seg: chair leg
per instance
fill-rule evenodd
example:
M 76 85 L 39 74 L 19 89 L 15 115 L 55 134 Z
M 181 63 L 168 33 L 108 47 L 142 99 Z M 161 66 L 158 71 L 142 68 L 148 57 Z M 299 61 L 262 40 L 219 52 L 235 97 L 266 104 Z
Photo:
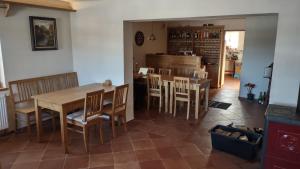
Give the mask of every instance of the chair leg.
M 163 100 L 162 96 L 160 96 L 159 101 L 159 113 L 161 113 L 162 109 L 162 100 Z
M 177 102 L 175 98 L 174 105 L 174 117 L 176 117 L 177 106 Z
M 190 107 L 190 101 L 188 101 L 187 108 L 187 121 L 189 119 Z
M 150 109 L 150 96 L 147 96 L 147 111 L 151 110 Z
M 99 125 L 100 139 L 100 143 L 103 144 L 104 143 L 103 138 L 102 125 L 102 120 L 100 120 Z
M 56 129 L 56 123 L 55 116 L 54 112 L 51 113 L 52 119 L 52 127 L 54 133 Z
M 29 136 L 31 136 L 31 131 L 30 118 L 30 114 L 26 114 L 27 122 L 27 131 Z
M 17 113 L 15 113 L 15 130 L 14 130 L 16 134 L 18 127 L 18 122 L 17 117 Z
M 126 115 L 126 111 L 125 114 L 124 113 L 122 120 L 123 118 L 123 123 L 125 132 L 127 132 L 127 128 Z
M 86 151 L 87 152 L 89 152 L 88 141 L 89 143 L 88 139 L 89 135 L 88 137 L 88 127 L 86 126 L 84 126 L 83 129 L 84 143 Z
M 115 118 L 113 115 L 111 118 L 112 128 L 112 133 L 114 139 L 116 137 L 115 130 Z

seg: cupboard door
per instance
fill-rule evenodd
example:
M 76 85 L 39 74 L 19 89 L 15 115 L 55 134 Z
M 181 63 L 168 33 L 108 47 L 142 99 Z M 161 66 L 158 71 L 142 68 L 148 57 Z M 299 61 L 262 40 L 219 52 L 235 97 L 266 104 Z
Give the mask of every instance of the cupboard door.
M 266 157 L 264 161 L 265 161 L 264 165 L 264 169 L 299 169 L 300 167 L 300 165 L 296 163 L 286 161 L 271 157 Z
M 206 58 L 206 70 L 208 73 L 208 79 L 209 79 L 213 80 L 211 82 L 211 87 L 216 88 L 221 87 L 219 86 L 220 76 L 220 59 L 216 58 Z
M 294 162 L 298 164 L 300 164 L 300 126 L 290 125 L 281 123 L 271 122 L 269 124 L 267 151 L 267 156 L 271 156 L 288 161 Z
M 216 88 L 220 87 L 219 86 L 219 66 L 217 65 L 207 65 L 206 69 L 208 73 L 208 79 L 211 79 L 211 87 Z

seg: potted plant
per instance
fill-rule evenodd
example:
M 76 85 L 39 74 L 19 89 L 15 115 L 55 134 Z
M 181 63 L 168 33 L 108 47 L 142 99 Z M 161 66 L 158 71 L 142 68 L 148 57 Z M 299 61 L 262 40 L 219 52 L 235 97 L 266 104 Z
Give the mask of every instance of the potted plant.
M 248 92 L 247 97 L 248 100 L 254 100 L 254 96 L 256 96 L 252 93 L 252 89 L 255 88 L 256 85 L 252 83 L 248 83 L 244 85 L 246 87 Z

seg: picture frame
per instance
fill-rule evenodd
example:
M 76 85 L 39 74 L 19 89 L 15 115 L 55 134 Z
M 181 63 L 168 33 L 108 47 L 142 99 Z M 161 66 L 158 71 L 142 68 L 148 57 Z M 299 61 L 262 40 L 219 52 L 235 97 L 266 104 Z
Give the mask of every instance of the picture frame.
M 34 16 L 29 16 L 30 25 L 31 39 L 32 49 L 33 51 L 48 50 L 58 50 L 57 37 L 57 33 L 56 20 L 55 18 L 51 18 Z

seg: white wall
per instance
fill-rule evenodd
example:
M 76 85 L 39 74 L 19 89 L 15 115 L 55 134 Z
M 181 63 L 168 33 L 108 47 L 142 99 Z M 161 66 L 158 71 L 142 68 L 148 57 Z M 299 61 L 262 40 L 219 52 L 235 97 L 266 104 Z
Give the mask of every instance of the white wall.
M 0 19 L 0 37 L 2 48 L 3 60 L 6 82 L 19 79 L 39 76 L 73 71 L 73 64 L 71 40 L 70 27 L 70 16 L 68 12 L 53 10 L 24 7 L 16 7 L 14 6 L 10 12 L 11 16 L 5 17 L 1 14 Z M 59 50 L 47 51 L 32 51 L 31 44 L 29 16 L 35 16 L 52 17 L 57 19 L 58 46 Z
M 244 55 L 242 61 L 241 79 L 240 96 L 245 98 L 247 95 L 247 90 L 244 86 L 245 84 L 250 82 L 256 84 L 256 87 L 252 90 L 258 99 L 260 92 L 267 92 L 268 84 L 268 79 L 263 78 L 264 74 L 264 69 L 272 63 L 274 59 L 274 54 L 276 37 L 277 27 L 277 16 L 256 16 L 254 17 L 247 17 L 246 26 L 246 31 L 245 44 Z
M 129 22 L 124 22 L 124 66 L 124 75 L 125 79 L 124 82 L 129 84 L 128 100 L 126 101 L 128 102 L 127 107 L 127 119 L 130 120 L 134 118 L 134 113 L 132 113 L 134 110 L 134 103 L 133 105 L 134 99 L 134 91 L 133 93 L 134 87 L 133 78 L 132 74 L 134 69 L 133 68 L 134 61 L 133 56 L 132 58 L 134 52 L 133 48 L 133 44 L 135 31 L 133 30 L 134 24 Z
M 166 53 L 167 47 L 167 32 L 166 25 L 162 22 L 153 22 L 153 34 L 155 35 L 156 39 L 155 41 L 151 41 L 147 39 L 151 34 L 152 32 L 152 23 L 150 22 L 134 22 L 132 27 L 133 31 L 133 36 L 135 36 L 136 31 L 141 31 L 144 33 L 145 39 L 144 44 L 141 46 L 137 46 L 133 37 L 133 56 L 134 64 L 138 63 L 139 67 L 147 65 L 145 63 L 145 55 L 151 53 Z
M 111 78 L 115 84 L 124 83 L 124 55 L 123 32 L 123 21 L 128 20 L 182 18 L 187 17 L 222 16 L 248 14 L 279 13 L 277 36 L 274 63 L 275 63 L 273 81 L 272 85 L 270 103 L 275 103 L 291 105 L 296 105 L 299 80 L 300 64 L 300 19 L 299 21 L 300 12 L 299 8 L 300 4 L 300 0 L 291 0 L 287 1 L 277 0 L 254 0 L 250 1 L 232 0 L 230 2 L 222 0 L 188 0 L 184 1 L 178 0 L 132 0 L 128 1 L 120 0 L 82 1 L 74 0 L 74 7 L 79 11 L 71 14 L 72 32 L 72 38 L 74 61 L 74 69 L 79 72 L 81 83 L 85 83 L 98 81 L 102 81 L 107 78 Z

